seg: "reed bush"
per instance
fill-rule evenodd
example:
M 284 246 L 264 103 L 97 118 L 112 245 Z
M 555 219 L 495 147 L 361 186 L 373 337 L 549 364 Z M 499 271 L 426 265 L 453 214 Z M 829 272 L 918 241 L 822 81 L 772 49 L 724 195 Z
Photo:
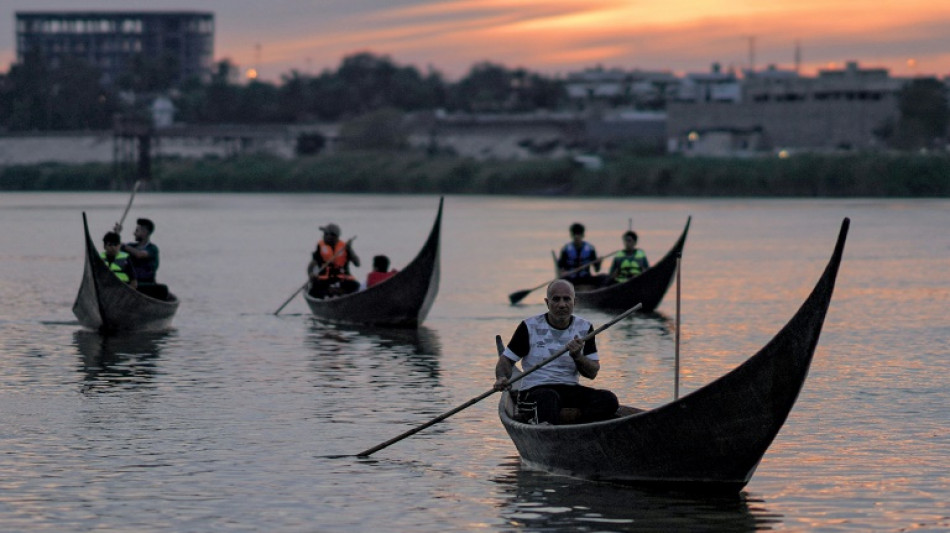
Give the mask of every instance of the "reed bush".
M 587 170 L 566 159 L 541 159 L 525 161 L 480 161 L 448 155 L 430 155 L 407 151 L 348 151 L 335 154 L 302 157 L 290 160 L 259 154 L 232 158 L 162 159 L 153 164 L 152 189 L 181 192 L 328 192 L 532 195 L 739 197 L 950 197 L 950 157 L 940 154 L 881 153 L 832 155 L 804 154 L 782 159 L 775 157 L 747 158 L 710 158 L 622 154 L 605 157 L 603 170 Z M 116 188 L 115 169 L 109 164 L 64 165 L 43 164 L 0 167 L 0 190 L 108 190 Z

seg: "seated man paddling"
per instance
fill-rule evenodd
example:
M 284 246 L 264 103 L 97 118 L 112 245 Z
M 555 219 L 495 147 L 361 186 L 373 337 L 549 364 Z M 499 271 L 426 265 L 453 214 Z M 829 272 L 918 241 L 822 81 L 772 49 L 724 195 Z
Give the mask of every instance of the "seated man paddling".
M 309 296 L 322 299 L 331 296 L 338 296 L 355 292 L 360 289 L 360 284 L 350 272 L 349 264 L 360 267 L 360 259 L 354 251 L 350 243 L 340 240 L 341 231 L 339 226 L 333 222 L 319 228 L 323 233 L 323 238 L 318 243 L 307 268 L 310 284 Z
M 579 375 L 593 380 L 601 368 L 594 337 L 585 342 L 580 339 L 594 330 L 589 321 L 573 314 L 575 299 L 574 286 L 568 281 L 561 279 L 553 282 L 548 286 L 546 299 L 547 312 L 524 320 L 520 323 L 503 353 L 499 355 L 495 370 L 495 390 L 507 389 L 515 363 L 520 360 L 524 371 L 529 369 L 566 347 L 569 351 L 524 378 L 518 401 L 536 404 L 536 423 L 557 425 L 568 421 L 561 419 L 561 408 L 573 408 L 579 410 L 578 422 L 590 422 L 612 418 L 619 407 L 618 398 L 610 391 L 591 388 L 579 384 Z
M 167 300 L 169 292 L 167 286 L 156 281 L 156 277 L 160 262 L 159 248 L 151 241 L 151 237 L 155 230 L 155 225 L 152 220 L 145 218 L 140 218 L 136 220 L 136 225 L 133 235 L 135 241 L 120 245 L 120 250 L 128 254 L 138 282 L 137 289 L 144 294 L 160 300 Z M 114 231 L 119 234 L 122 229 L 122 225 L 116 224 Z

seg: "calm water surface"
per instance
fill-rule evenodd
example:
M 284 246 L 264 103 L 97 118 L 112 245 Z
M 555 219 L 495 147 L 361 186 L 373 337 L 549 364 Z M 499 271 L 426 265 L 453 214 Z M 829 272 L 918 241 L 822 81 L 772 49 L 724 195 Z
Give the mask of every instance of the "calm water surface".
M 4 531 L 748 531 L 950 531 L 950 432 L 948 428 L 950 357 L 950 201 L 598 200 L 449 197 L 445 200 L 441 290 L 428 319 L 419 331 L 378 331 L 326 326 L 312 319 L 299 297 L 275 317 L 272 312 L 300 285 L 320 225 L 337 222 L 365 262 L 383 252 L 400 268 L 414 256 L 434 220 L 437 196 L 211 195 L 138 194 L 128 220 L 147 215 L 158 223 L 154 240 L 163 250 L 159 278 L 183 299 L 173 331 L 148 336 L 104 338 L 80 328 L 70 310 L 83 271 L 81 213 L 86 210 L 96 239 L 122 215 L 126 194 L 2 194 L 0 201 L 0 527 Z M 768 342 L 803 301 L 829 258 L 842 217 L 853 220 L 835 295 L 808 380 L 790 417 L 745 490 L 735 498 L 700 498 L 652 494 L 524 470 L 496 415 L 495 396 L 366 459 L 347 457 L 389 439 L 481 394 L 492 386 L 495 333 L 508 337 L 521 318 L 544 310 L 540 290 L 512 308 L 506 295 L 539 284 L 552 276 L 551 251 L 566 241 L 569 223 L 581 220 L 601 254 L 621 247 L 621 234 L 632 223 L 649 258 L 656 262 L 672 244 L 690 214 L 694 217 L 682 264 L 681 393 L 688 393 L 731 369 Z M 604 367 L 596 383 L 615 390 L 623 402 L 650 409 L 672 399 L 676 294 L 672 291 L 656 313 L 622 322 L 598 337 Z M 607 322 L 609 314 L 586 312 L 595 323 Z

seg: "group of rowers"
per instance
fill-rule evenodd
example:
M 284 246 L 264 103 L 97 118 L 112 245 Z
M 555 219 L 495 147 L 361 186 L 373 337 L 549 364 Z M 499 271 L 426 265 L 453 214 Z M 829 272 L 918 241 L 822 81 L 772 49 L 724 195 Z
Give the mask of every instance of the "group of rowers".
M 394 275 L 398 271 L 389 269 L 389 258 L 384 255 L 374 256 L 373 271 L 368 276 L 364 286 L 350 273 L 349 265 L 360 266 L 360 259 L 349 242 L 340 241 L 341 230 L 337 224 L 332 223 L 320 227 L 324 237 L 318 242 L 307 269 L 310 280 L 310 296 L 316 298 L 348 294 L 374 285 Z M 601 270 L 601 261 L 593 245 L 585 240 L 585 227 L 578 222 L 570 226 L 571 241 L 563 246 L 557 263 L 558 275 L 576 285 L 603 286 L 624 282 L 637 276 L 650 267 L 644 251 L 637 248 L 638 236 L 632 229 L 623 234 L 623 249 L 615 253 L 609 272 L 605 274 L 593 274 Z
M 352 293 L 377 284 L 393 276 L 398 271 L 391 268 L 388 256 L 378 255 L 373 258 L 373 269 L 367 276 L 365 284 L 361 284 L 349 270 L 349 265 L 360 266 L 361 262 L 350 241 L 341 241 L 341 228 L 333 222 L 321 227 L 322 238 L 317 244 L 307 268 L 310 284 L 309 295 L 315 298 L 324 298 Z M 581 286 L 602 286 L 625 282 L 650 268 L 645 253 L 637 247 L 638 237 L 633 230 L 623 233 L 623 249 L 615 253 L 608 273 L 600 274 L 601 262 L 593 245 L 585 240 L 585 226 L 575 222 L 569 229 L 572 240 L 562 247 L 557 263 L 559 277 Z M 162 299 L 167 295 L 167 287 L 156 282 L 156 275 L 159 265 L 159 248 L 150 240 L 156 225 L 148 218 L 138 218 L 134 234 L 135 241 L 122 244 L 120 235 L 122 228 L 119 223 L 103 237 L 104 250 L 101 257 L 118 278 L 145 294 Z
M 558 275 L 575 285 L 600 287 L 625 282 L 639 275 L 650 267 L 644 251 L 637 248 L 638 234 L 630 229 L 622 235 L 623 248 L 613 255 L 613 261 L 608 272 L 604 274 L 594 274 L 591 270 L 599 273 L 601 269 L 601 261 L 593 245 L 585 240 L 585 227 L 580 223 L 573 223 L 569 229 L 572 240 L 563 246 L 557 261 Z
M 572 422 L 564 417 L 561 408 L 574 408 L 578 413 L 573 421 L 588 422 L 612 418 L 619 406 L 616 395 L 609 391 L 579 385 L 579 376 L 594 380 L 600 369 L 600 359 L 592 336 L 593 324 L 574 314 L 575 285 L 602 286 L 625 282 L 650 268 L 645 253 L 636 247 L 638 238 L 633 230 L 623 233 L 623 249 L 611 255 L 613 260 L 608 274 L 599 274 L 600 262 L 610 256 L 598 257 L 595 248 L 585 240 L 585 227 L 578 222 L 570 226 L 571 241 L 564 245 L 557 262 L 559 279 L 549 283 L 545 300 L 547 311 L 522 321 L 496 363 L 494 389 L 507 390 L 514 366 L 519 360 L 524 368 L 538 365 L 559 348 L 564 354 L 526 379 L 517 397 L 518 406 L 530 409 L 530 424 L 559 424 Z M 155 277 L 159 264 L 159 249 L 150 239 L 155 227 L 151 219 L 139 218 L 134 233 L 135 241 L 121 245 L 120 224 L 103 237 L 104 249 L 100 256 L 119 278 L 141 292 L 160 298 L 167 294 L 167 287 L 156 283 Z M 307 268 L 311 297 L 324 298 L 353 293 L 364 287 L 349 271 L 349 265 L 360 266 L 360 259 L 351 246 L 352 240 L 342 242 L 340 227 L 333 222 L 319 228 L 323 232 Z M 374 256 L 373 271 L 368 274 L 365 287 L 370 287 L 393 276 L 398 271 L 389 269 L 389 260 L 385 255 Z
M 390 259 L 384 255 L 374 256 L 373 271 L 368 274 L 365 285 L 361 285 L 349 271 L 349 263 L 359 268 L 360 260 L 349 242 L 340 241 L 341 229 L 336 223 L 320 227 L 324 237 L 318 242 L 307 269 L 310 280 L 309 294 L 317 299 L 351 293 L 377 284 L 392 276 L 399 271 L 389 268 Z M 123 227 L 117 223 L 114 228 L 103 236 L 103 250 L 99 255 L 113 273 L 122 281 L 143 293 L 159 299 L 167 299 L 168 287 L 155 281 L 159 263 L 159 247 L 150 241 L 156 225 L 148 218 L 138 218 L 134 232 L 135 241 L 122 244 L 120 234 Z

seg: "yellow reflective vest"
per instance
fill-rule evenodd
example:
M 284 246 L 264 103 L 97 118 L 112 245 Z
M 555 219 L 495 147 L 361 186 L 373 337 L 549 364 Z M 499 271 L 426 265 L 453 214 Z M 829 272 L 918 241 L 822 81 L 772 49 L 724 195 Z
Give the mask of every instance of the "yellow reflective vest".
M 125 264 L 129 257 L 128 253 L 120 252 L 114 258 L 113 262 L 109 262 L 106 257 L 106 253 L 101 251 L 100 256 L 106 263 L 112 272 L 122 281 L 129 284 L 130 279 L 121 266 Z
M 643 272 L 642 266 L 646 264 L 646 257 L 644 252 L 638 248 L 634 253 L 629 255 L 622 251 L 618 252 L 615 257 L 619 262 L 618 272 L 615 278 L 617 282 L 624 282 L 637 276 Z

